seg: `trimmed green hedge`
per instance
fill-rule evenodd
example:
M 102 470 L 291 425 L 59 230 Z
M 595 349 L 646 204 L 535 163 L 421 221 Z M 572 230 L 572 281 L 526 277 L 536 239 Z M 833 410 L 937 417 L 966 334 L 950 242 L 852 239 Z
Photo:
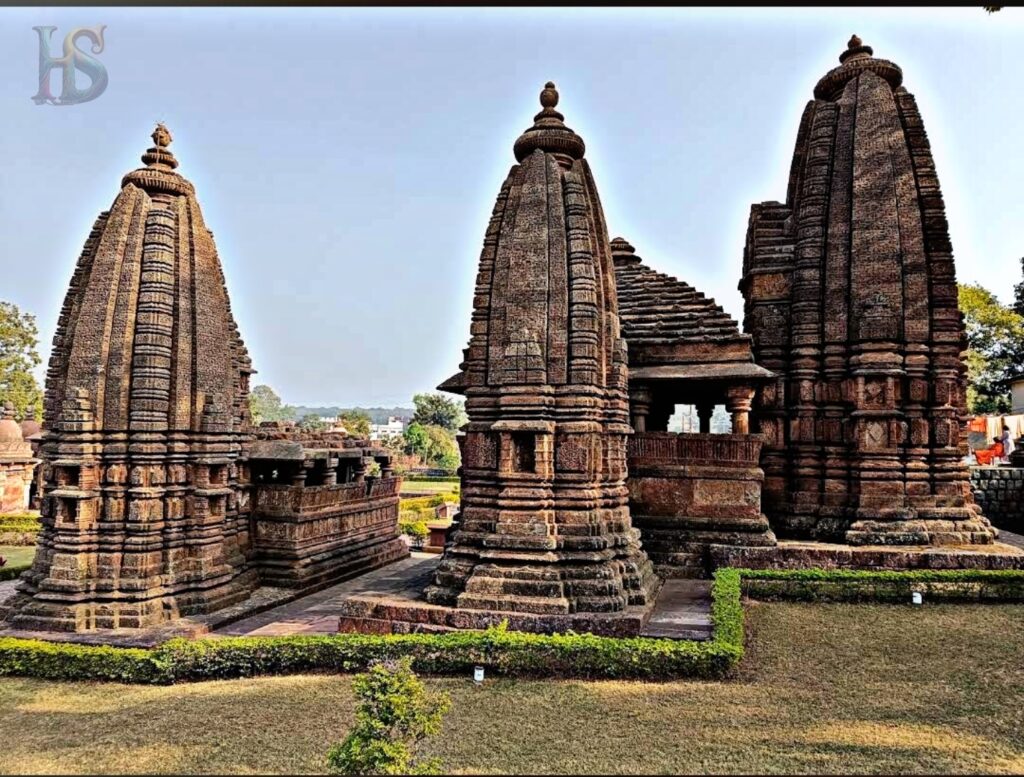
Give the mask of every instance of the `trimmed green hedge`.
M 142 649 L 76 645 L 77 644 L 0 637 L 0 676 L 15 676 L 67 681 L 98 680 L 128 683 L 154 683 L 167 682 L 166 670 L 154 659 L 153 651 Z
M 173 639 L 152 650 L 97 647 L 10 638 L 0 639 L 0 674 L 62 680 L 109 680 L 131 683 L 166 683 L 312 672 L 353 672 L 365 670 L 373 660 L 412 656 L 415 671 L 437 675 L 468 674 L 478 665 L 497 675 L 521 677 L 559 677 L 657 680 L 683 677 L 718 678 L 727 675 L 743 656 L 743 614 L 740 602 L 740 577 L 733 569 L 716 571 L 712 589 L 713 640 L 703 642 L 645 638 L 611 638 L 573 633 L 546 635 L 509 631 L 503 626 L 481 631 L 459 631 L 435 634 L 381 635 L 344 634 L 323 636 L 210 638 L 197 640 Z
M 0 582 L 17 578 L 21 575 L 21 573 L 31 568 L 31 564 L 13 565 L 7 565 L 0 567 Z
M 448 482 L 459 483 L 461 479 L 457 476 L 431 476 L 423 475 L 403 474 L 402 477 L 403 481 L 410 482 Z
M 993 598 L 978 592 L 1006 596 L 1024 593 L 1024 570 L 855 571 L 851 570 L 758 570 L 725 568 L 715 571 L 711 589 L 712 640 L 705 642 L 644 638 L 609 638 L 575 633 L 543 635 L 509 631 L 503 626 L 482 631 L 459 631 L 436 634 L 381 635 L 344 634 L 321 636 L 174 639 L 154 649 L 100 647 L 0 637 L 0 674 L 58 680 L 104 680 L 131 683 L 169 683 L 297 673 L 363 671 L 375 660 L 411 656 L 415 671 L 439 675 L 467 675 L 478 665 L 499 676 L 660 680 L 683 677 L 712 678 L 726 677 L 744 655 L 744 629 L 741 591 L 762 598 L 821 601 L 855 600 L 908 601 L 911 590 L 923 590 L 927 598 Z
M 41 531 L 41 523 L 38 515 L 30 513 L 9 513 L 7 514 L 0 514 L 0 533 L 7 532 L 37 532 Z
M 881 571 L 836 569 L 760 570 L 738 569 L 744 593 L 753 598 L 768 600 L 851 602 L 908 602 L 913 592 L 921 592 L 927 601 L 1024 601 L 1024 570 L 935 570 Z

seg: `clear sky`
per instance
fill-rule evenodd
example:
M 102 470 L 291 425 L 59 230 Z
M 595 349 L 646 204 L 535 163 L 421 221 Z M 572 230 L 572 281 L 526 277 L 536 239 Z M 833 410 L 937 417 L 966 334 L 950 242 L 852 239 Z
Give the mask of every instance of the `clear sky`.
M 138 166 L 156 119 L 172 130 L 179 171 L 193 181 L 224 266 L 234 313 L 259 375 L 291 404 L 409 404 L 412 393 L 431 389 L 455 371 L 468 337 L 472 288 L 482 236 L 500 184 L 513 161 L 512 144 L 539 108 L 536 96 L 546 79 L 556 81 L 566 122 L 584 137 L 612 235 L 624 235 L 650 265 L 693 283 L 738 318 L 742 308 L 737 286 L 750 203 L 782 198 L 799 117 L 817 79 L 835 64 L 852 32 L 904 69 L 906 85 L 918 98 L 943 186 L 960 281 L 980 282 L 1009 302 L 1024 250 L 1024 61 L 1024 9 L 1010 8 L 989 16 L 980 8 L 940 9 L 314 9 L 127 9 L 123 8 L 0 8 L 0 110 L 5 119 L 0 145 L 0 296 L 38 315 L 45 364 L 66 285 L 94 219 L 116 196 L 122 174 Z M 108 88 L 91 103 L 60 107 L 33 104 L 38 78 L 37 25 L 55 25 L 54 50 L 70 28 L 105 24 Z

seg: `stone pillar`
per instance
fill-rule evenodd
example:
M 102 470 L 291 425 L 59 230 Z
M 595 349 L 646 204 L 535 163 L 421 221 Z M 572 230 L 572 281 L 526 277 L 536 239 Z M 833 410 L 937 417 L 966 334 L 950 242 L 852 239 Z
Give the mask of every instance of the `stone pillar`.
M 749 415 L 754 394 L 754 388 L 745 385 L 731 387 L 727 390 L 726 407 L 732 417 L 732 434 L 749 434 Z
M 647 431 L 647 418 L 650 412 L 652 398 L 650 390 L 645 386 L 640 386 L 630 389 L 630 406 L 631 420 L 633 428 L 636 433 L 643 433 Z
M 324 479 L 324 485 L 337 485 L 337 470 L 339 462 L 338 458 L 327 458 Z
M 696 404 L 696 408 L 699 422 L 699 432 L 703 434 L 710 434 L 710 424 L 714 409 L 714 404 L 710 402 L 703 402 Z
M 368 466 L 367 459 L 360 459 L 353 467 L 353 482 L 358 483 L 364 483 L 366 478 L 366 473 Z
M 296 486 L 304 486 L 306 482 L 308 471 L 312 468 L 313 464 L 311 461 L 303 461 L 293 476 L 291 485 Z

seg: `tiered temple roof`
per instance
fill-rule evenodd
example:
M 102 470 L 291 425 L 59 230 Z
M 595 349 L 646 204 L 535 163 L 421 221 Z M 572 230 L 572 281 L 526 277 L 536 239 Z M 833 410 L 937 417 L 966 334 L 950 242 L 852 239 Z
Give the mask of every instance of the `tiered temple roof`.
M 668 378 L 735 377 L 765 378 L 771 374 L 754 363 L 750 335 L 740 332 L 737 322 L 712 298 L 706 296 L 687 283 L 648 267 L 625 239 L 618 237 L 611 241 L 622 335 L 627 342 L 631 377 Z

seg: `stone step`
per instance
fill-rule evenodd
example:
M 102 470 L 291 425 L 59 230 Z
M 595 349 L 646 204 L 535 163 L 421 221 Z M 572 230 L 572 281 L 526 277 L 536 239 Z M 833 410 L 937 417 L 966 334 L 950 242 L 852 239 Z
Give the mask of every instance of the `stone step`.
M 711 639 L 712 634 L 710 590 L 711 586 L 710 580 L 670 579 L 664 582 L 658 596 L 653 613 L 641 632 L 641 636 L 674 639 L 705 640 Z

